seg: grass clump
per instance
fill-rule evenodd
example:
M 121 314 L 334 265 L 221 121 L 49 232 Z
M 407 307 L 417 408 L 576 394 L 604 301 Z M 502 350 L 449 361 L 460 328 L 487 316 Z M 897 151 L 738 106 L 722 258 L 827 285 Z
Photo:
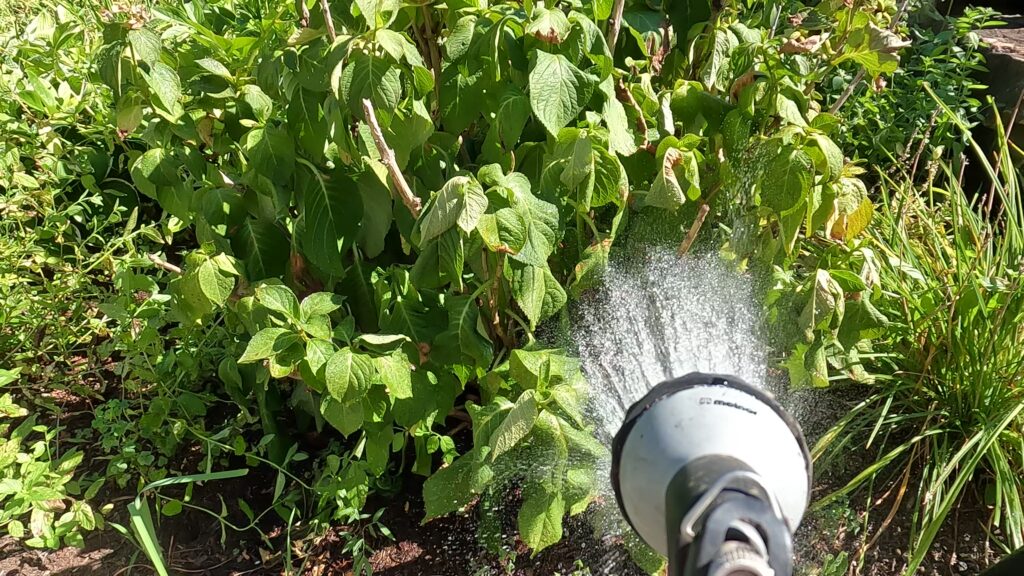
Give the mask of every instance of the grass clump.
M 991 525 L 1000 527 L 1010 549 L 1024 546 L 1023 478 L 1018 474 L 1024 460 L 1024 389 L 1019 381 L 1024 370 L 1024 279 L 1024 216 L 1020 204 L 1020 175 L 1012 166 L 1011 151 L 1000 126 L 1001 146 L 993 163 L 972 139 L 971 145 L 990 178 L 987 190 L 972 196 L 953 172 L 945 168 L 945 184 L 919 195 L 911 184 L 893 185 L 894 192 L 885 194 L 872 234 L 872 247 L 879 253 L 879 283 L 885 295 L 881 303 L 889 317 L 903 320 L 891 323 L 889 343 L 901 369 L 880 386 L 884 389 L 860 404 L 817 444 L 816 455 L 831 459 L 854 448 L 865 437 L 867 446 L 878 450 L 879 458 L 848 484 L 818 503 L 819 508 L 863 485 L 873 485 L 895 470 L 895 503 L 882 528 L 890 523 L 905 496 L 912 496 L 916 505 L 905 574 L 915 573 L 948 516 L 970 487 L 984 482 L 986 503 L 992 507 Z

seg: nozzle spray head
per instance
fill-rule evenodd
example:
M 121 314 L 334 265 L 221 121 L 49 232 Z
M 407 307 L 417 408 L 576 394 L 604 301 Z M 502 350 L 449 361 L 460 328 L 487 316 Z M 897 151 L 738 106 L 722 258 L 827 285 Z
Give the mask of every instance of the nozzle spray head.
M 630 408 L 612 446 L 612 482 L 621 512 L 639 536 L 653 548 L 669 558 L 670 575 L 729 576 L 789 576 L 792 572 L 792 537 L 807 507 L 811 484 L 811 458 L 799 426 L 771 395 L 733 376 L 694 373 L 659 384 Z

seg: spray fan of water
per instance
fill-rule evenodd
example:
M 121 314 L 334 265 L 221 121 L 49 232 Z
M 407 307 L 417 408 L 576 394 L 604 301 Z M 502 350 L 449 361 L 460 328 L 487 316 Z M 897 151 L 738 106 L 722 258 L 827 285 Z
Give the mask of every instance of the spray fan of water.
M 669 250 L 651 248 L 613 263 L 606 274 L 603 285 L 581 308 L 572 337 L 580 357 L 581 366 L 591 385 L 591 412 L 599 435 L 610 441 L 620 424 L 628 407 L 659 382 L 695 371 L 733 374 L 756 386 L 764 386 L 767 351 L 758 337 L 758 313 L 749 280 L 738 274 L 716 255 L 679 257 Z

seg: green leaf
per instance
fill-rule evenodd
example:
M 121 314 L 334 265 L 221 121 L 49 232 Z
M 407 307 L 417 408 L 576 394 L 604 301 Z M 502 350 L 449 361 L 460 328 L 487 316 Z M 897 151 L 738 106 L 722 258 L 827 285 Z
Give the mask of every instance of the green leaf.
M 329 176 L 311 178 L 304 190 L 302 206 L 303 225 L 298 234 L 303 253 L 315 266 L 327 273 L 338 276 L 344 273 L 343 256 L 360 233 L 360 223 L 363 213 L 363 205 L 357 185 L 347 175 L 336 173 Z
M 538 323 L 550 317 L 563 308 L 566 302 L 566 294 L 558 281 L 547 266 L 522 265 L 518 263 L 513 263 L 512 268 L 511 285 L 514 298 L 527 317 L 530 322 L 530 328 L 534 329 Z
M 458 290 L 462 290 L 462 276 L 465 260 L 465 250 L 462 236 L 457 230 L 449 229 L 437 239 L 438 261 L 438 270 L 441 276 L 451 283 Z
M 813 163 L 810 157 L 804 152 L 791 146 L 787 145 L 781 148 L 779 152 L 770 163 L 761 184 L 761 198 L 762 204 L 772 209 L 779 214 L 785 213 L 802 202 L 810 190 L 814 172 Z
M 798 321 L 808 343 L 813 341 L 815 331 L 829 328 L 835 318 L 837 326 L 841 322 L 844 312 L 845 297 L 843 289 L 839 285 L 830 275 L 827 270 L 817 269 L 815 275 L 808 299 Z
M 534 196 L 527 190 L 521 190 L 514 196 L 513 207 L 519 214 L 527 229 L 526 240 L 522 249 L 511 257 L 515 260 L 536 266 L 545 266 L 548 258 L 553 251 L 560 234 L 560 226 L 557 207 Z
M 567 381 L 579 377 L 579 367 L 576 361 L 566 357 L 560 350 L 533 350 L 517 349 L 512 351 L 509 358 L 509 374 L 522 388 L 535 389 L 545 389 L 552 380 L 559 382 Z
M 600 286 L 604 273 L 608 266 L 611 242 L 606 240 L 590 246 L 585 249 L 581 259 L 574 269 L 574 280 L 569 286 L 569 292 L 575 298 L 579 298 L 585 291 Z
M 287 336 L 292 335 L 291 331 L 287 329 L 279 327 L 272 327 L 262 329 L 251 338 L 242 356 L 239 358 L 238 363 L 249 363 L 268 358 L 275 354 L 279 350 L 283 349 L 279 341 L 284 342 L 288 340 Z
M 537 49 L 534 53 L 534 61 L 529 76 L 530 101 L 534 113 L 550 134 L 554 135 L 576 118 L 589 101 L 598 79 L 591 75 L 580 70 L 561 54 L 555 55 Z
M 429 240 L 438 236 L 457 224 L 462 229 L 467 232 L 472 231 L 486 209 L 488 201 L 479 182 L 469 176 L 456 176 L 445 183 L 442 187 L 432 198 L 421 217 L 419 223 L 421 246 Z
M 618 99 L 615 93 L 614 81 L 611 75 L 600 82 L 599 89 L 604 96 L 603 119 L 609 131 L 608 148 L 614 154 L 629 156 L 636 152 L 637 147 L 631 127 L 623 105 Z
M 867 286 L 865 282 L 856 274 L 848 270 L 835 269 L 827 271 L 829 274 L 847 294 L 866 290 Z
M 838 179 L 841 175 L 845 161 L 842 152 L 836 144 L 826 135 L 819 133 L 813 133 L 810 135 L 820 152 L 821 158 L 821 162 L 817 162 L 819 172 L 823 173 L 826 180 Z
M 476 24 L 478 19 L 477 15 L 466 15 L 458 19 L 453 26 L 450 27 L 450 31 L 444 42 L 445 53 L 447 61 L 452 62 L 459 59 L 467 53 L 472 42 Z M 457 68 L 457 66 L 449 66 L 445 69 Z
M 282 314 L 287 318 L 294 321 L 298 321 L 301 316 L 299 302 L 292 290 L 280 284 L 264 284 L 257 287 L 255 291 L 256 296 L 259 302 L 271 310 Z
M 589 203 L 593 207 L 598 207 L 610 204 L 622 205 L 628 193 L 629 186 L 625 170 L 617 157 L 607 151 L 603 147 L 597 146 L 594 150 L 594 191 Z M 690 174 L 697 174 L 696 169 Z
M 776 113 L 790 124 L 806 127 L 807 123 L 799 106 L 794 100 L 780 93 L 776 97 Z
M 691 150 L 687 150 L 671 147 L 666 150 L 662 159 L 662 165 L 645 200 L 648 205 L 674 210 L 685 203 L 687 199 L 695 200 L 700 194 L 699 168 L 696 153 Z
M 523 248 L 527 238 L 527 227 L 520 212 L 512 208 L 502 208 L 492 214 L 484 214 L 478 223 L 477 229 L 488 248 L 494 252 L 501 250 L 515 254 Z
M 205 297 L 214 305 L 223 305 L 234 289 L 235 285 L 234 278 L 227 274 L 223 270 L 214 259 L 209 259 L 202 263 L 197 270 L 197 279 L 199 287 Z
M 453 134 L 459 134 L 466 130 L 482 113 L 481 101 L 483 94 L 483 84 L 484 72 L 482 68 L 471 74 L 463 71 L 463 67 L 453 65 L 445 68 L 441 74 L 441 84 L 439 90 L 439 102 L 442 122 L 446 132 Z
M 394 18 L 401 6 L 399 0 L 355 0 L 355 3 L 358 8 L 368 27 L 372 30 L 388 25 Z
M 482 493 L 494 476 L 493 470 L 484 462 L 490 449 L 486 446 L 474 448 L 457 459 L 450 465 L 437 471 L 424 483 L 423 492 L 426 521 L 434 518 L 461 509 Z
M 397 161 L 400 167 L 404 168 L 415 150 L 422 148 L 434 132 L 434 122 L 422 100 L 414 100 L 411 110 L 399 110 L 386 138 L 394 149 Z M 380 172 L 375 166 L 374 171 Z
M 243 85 L 240 91 L 240 96 L 241 100 L 249 109 L 252 113 L 252 117 L 259 123 L 266 123 L 269 119 L 273 110 L 273 100 L 263 92 L 259 86 L 253 84 Z
M 316 92 L 300 88 L 295 91 L 287 105 L 286 116 L 290 131 L 300 146 L 302 152 L 312 161 L 318 164 L 322 163 L 330 138 L 330 125 L 322 109 L 327 95 L 323 92 Z
M 324 419 L 346 437 L 359 430 L 364 422 L 364 410 L 362 402 L 358 401 L 343 403 L 330 396 L 325 395 L 321 400 L 320 412 Z
M 728 66 L 731 54 L 738 42 L 735 37 L 728 29 L 720 28 L 713 31 L 714 39 L 710 53 L 705 58 L 700 77 L 702 82 L 707 89 L 727 90 L 728 86 L 724 84 L 722 80 L 723 72 L 728 72 Z
M 307 386 L 321 393 L 325 389 L 326 383 L 324 376 L 324 367 L 337 348 L 328 339 L 316 338 L 311 338 L 306 345 L 306 351 L 304 361 L 304 366 L 300 367 L 300 371 Z M 309 374 L 301 371 L 306 368 Z
M 134 183 L 141 192 L 152 198 L 157 198 L 157 186 L 170 186 L 181 179 L 177 172 L 177 167 L 172 155 L 162 148 L 153 148 L 148 150 L 137 159 L 132 165 L 130 172 Z
M 411 365 L 407 356 L 401 350 L 390 355 L 373 358 L 373 363 L 382 382 L 392 397 L 401 399 L 413 397 L 413 391 L 411 377 Z
M 513 407 L 513 403 L 502 397 L 497 397 L 490 404 L 479 406 L 471 402 L 467 402 L 466 409 L 472 420 L 473 446 L 483 446 L 488 445 L 494 433 L 505 419 L 506 415 Z
M 566 512 L 563 498 L 560 492 L 547 489 L 541 485 L 525 494 L 523 503 L 517 517 L 517 522 L 520 535 L 525 544 L 531 548 L 535 554 L 562 539 L 562 519 Z
M 362 334 L 354 339 L 355 344 L 367 350 L 378 353 L 390 353 L 401 347 L 404 344 L 412 341 L 409 337 L 401 334 Z
M 348 347 L 344 347 L 333 354 L 328 361 L 325 368 L 325 379 L 328 391 L 335 399 L 344 402 L 358 398 L 369 388 L 374 372 L 374 368 L 371 358 L 366 355 L 354 352 Z
M 162 49 L 160 38 L 153 30 L 146 28 L 140 28 L 127 31 L 127 36 L 128 44 L 132 55 L 137 62 L 143 62 L 151 67 L 160 60 L 161 47 Z
M 212 58 L 203 58 L 195 61 L 194 63 L 209 73 L 227 80 L 232 80 L 233 76 L 229 70 L 220 62 Z
M 324 292 L 319 292 L 308 295 L 304 298 L 300 305 L 301 318 L 306 319 L 320 315 L 326 315 L 340 308 L 344 301 L 344 297 L 337 294 Z
M 244 138 L 243 145 L 251 167 L 258 173 L 268 178 L 275 183 L 284 185 L 289 183 L 295 168 L 295 144 L 289 133 L 280 128 L 272 126 L 253 128 Z
M 375 114 L 383 127 L 388 127 L 402 97 L 402 83 L 400 69 L 381 58 L 368 55 L 362 52 L 355 52 L 342 70 L 339 83 L 334 88 L 339 99 L 347 104 L 352 115 L 361 120 L 365 120 L 363 108 L 363 99 L 369 99 L 374 107 Z
M 245 263 L 247 279 L 251 282 L 284 275 L 290 252 L 289 239 L 286 233 L 274 222 L 268 219 L 247 217 L 230 237 L 232 249 L 237 257 Z
M 159 108 L 173 117 L 181 116 L 182 108 L 179 102 L 181 95 L 181 87 L 180 80 L 175 70 L 162 62 L 154 62 L 148 73 L 142 72 L 148 86 L 155 105 Z
M 522 393 L 506 416 L 490 437 L 488 443 L 490 450 L 490 460 L 493 461 L 513 448 L 530 433 L 539 415 L 537 401 L 533 390 L 527 390 Z
M 663 9 L 668 15 L 673 27 L 681 38 L 685 38 L 689 33 L 691 28 L 698 24 L 708 21 L 712 13 L 710 0 L 666 0 L 663 4 Z
M 532 19 L 525 31 L 525 34 L 532 35 L 542 41 L 551 44 L 559 44 L 565 39 L 569 32 L 569 22 L 565 15 L 561 10 L 556 8 L 550 9 L 539 7 L 532 13 Z
M 501 97 L 498 109 L 492 119 L 492 129 L 497 130 L 500 141 L 506 149 L 513 149 L 518 142 L 531 113 L 530 99 L 516 85 L 509 85 Z
M 405 60 L 410 66 L 422 66 L 423 62 L 414 44 L 404 35 L 398 32 L 384 28 L 377 30 L 374 34 L 374 38 L 389 55 L 398 62 Z
M 448 314 L 448 329 L 439 336 L 435 348 L 438 354 L 445 355 L 453 358 L 454 362 L 458 362 L 463 356 L 468 357 L 478 366 L 487 367 L 490 363 L 493 356 L 493 345 L 487 336 L 482 333 L 478 327 L 481 321 L 480 312 L 480 306 L 475 299 L 468 295 L 460 295 L 447 298 L 445 305 Z
M 363 207 L 363 214 L 358 242 L 367 258 L 375 258 L 383 252 L 387 235 L 391 229 L 393 220 L 393 200 L 386 181 L 386 170 L 383 165 L 375 161 L 366 162 L 369 168 L 360 174 L 357 184 Z

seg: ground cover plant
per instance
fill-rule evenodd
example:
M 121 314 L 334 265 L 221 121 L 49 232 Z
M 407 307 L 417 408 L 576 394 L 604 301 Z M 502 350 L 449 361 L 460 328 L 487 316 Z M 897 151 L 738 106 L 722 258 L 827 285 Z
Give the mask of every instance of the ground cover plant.
M 906 74 L 918 125 L 935 101 L 917 88 L 924 79 L 954 79 L 944 101 L 963 109 L 933 117 L 951 144 L 935 145 L 939 155 L 965 139 L 947 127 L 975 113 L 966 72 L 979 65 L 976 55 L 956 52 L 970 22 L 931 41 L 940 60 L 902 71 L 909 3 L 884 0 L 801 2 L 498 2 L 401 3 L 394 1 L 288 3 L 265 0 L 176 1 L 155 3 L 50 4 L 3 35 L 0 182 L 3 187 L 0 285 L 0 426 L 10 435 L 0 454 L 0 530 L 34 548 L 82 544 L 82 533 L 108 524 L 128 537 L 159 574 L 171 572 L 160 526 L 180 514 L 208 515 L 227 535 L 254 532 L 283 572 L 302 571 L 330 526 L 344 525 L 341 544 L 355 572 L 369 571 L 370 548 L 390 534 L 371 502 L 393 496 L 420 475 L 426 520 L 465 510 L 480 517 L 480 542 L 496 554 L 503 550 L 501 504 L 518 485 L 515 532 L 532 554 L 563 538 L 563 518 L 583 514 L 596 495 L 595 472 L 606 451 L 592 436 L 586 415 L 587 385 L 571 352 L 539 343 L 538 327 L 566 324 L 571 303 L 595 287 L 615 245 L 658 224 L 663 239 L 687 253 L 696 243 L 717 247 L 740 268 L 771 279 L 765 300 L 767 320 L 777 328 L 779 357 L 794 386 L 826 386 L 830 380 L 874 381 L 881 369 L 872 340 L 891 346 L 918 333 L 878 274 L 890 255 L 873 245 L 892 218 L 887 196 L 867 193 L 877 174 L 851 158 L 890 162 L 926 139 L 869 141 L 871 127 L 887 122 L 893 106 L 881 86 L 895 74 Z M 274 487 L 262 502 L 226 494 L 215 503 L 195 496 L 243 476 L 263 475 Z M 269 517 L 283 519 L 286 536 L 264 531 Z M 989 275 L 1005 281 L 1013 267 L 1001 264 Z M 997 498 L 1013 505 L 1015 489 L 1001 489 Z M 958 375 L 965 367 L 946 362 L 941 369 Z M 877 90 L 855 93 L 861 78 Z M 104 495 L 125 494 L 115 508 Z

